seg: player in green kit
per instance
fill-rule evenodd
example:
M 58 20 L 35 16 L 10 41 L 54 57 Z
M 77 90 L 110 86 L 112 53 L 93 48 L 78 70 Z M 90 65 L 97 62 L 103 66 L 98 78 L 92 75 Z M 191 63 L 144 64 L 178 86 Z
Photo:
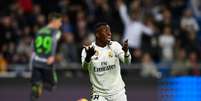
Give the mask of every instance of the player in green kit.
M 32 75 L 31 82 L 32 86 L 31 93 L 31 101 L 36 101 L 41 95 L 44 89 L 51 91 L 57 82 L 57 78 L 56 73 L 53 67 L 55 60 L 55 55 L 56 51 L 57 43 L 61 35 L 61 31 L 59 30 L 62 24 L 62 17 L 60 14 L 56 13 L 53 13 L 48 16 L 48 25 L 42 28 L 37 32 L 33 41 L 33 45 L 32 62 L 31 64 L 32 68 Z

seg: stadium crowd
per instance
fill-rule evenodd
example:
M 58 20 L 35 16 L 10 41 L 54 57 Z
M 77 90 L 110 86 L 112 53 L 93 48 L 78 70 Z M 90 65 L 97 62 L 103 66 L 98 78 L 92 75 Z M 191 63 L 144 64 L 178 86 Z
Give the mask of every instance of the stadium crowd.
M 89 39 L 94 41 L 94 27 L 97 22 L 107 22 L 111 27 L 113 35 L 113 40 L 121 42 L 127 38 L 129 41 L 129 48 L 133 58 L 132 63 L 136 64 L 137 63 L 143 64 L 144 70 L 142 73 L 146 75 L 146 70 L 153 67 L 153 72 L 158 72 L 154 69 L 157 63 L 173 64 L 171 73 L 176 75 L 181 74 L 187 74 L 190 72 L 183 67 L 192 67 L 191 73 L 198 75 L 200 75 L 201 49 L 201 37 L 199 19 L 199 11 L 196 10 L 197 4 L 201 4 L 201 1 L 197 0 L 7 0 L 5 1 L 0 1 L 0 31 L 1 35 L 0 40 L 0 71 L 7 71 L 10 64 L 25 64 L 29 63 L 31 52 L 32 52 L 31 45 L 32 40 L 36 31 L 47 23 L 47 15 L 51 12 L 58 12 L 63 14 L 62 37 L 59 43 L 57 59 L 61 64 L 65 66 L 69 63 L 80 63 L 80 56 L 83 42 Z

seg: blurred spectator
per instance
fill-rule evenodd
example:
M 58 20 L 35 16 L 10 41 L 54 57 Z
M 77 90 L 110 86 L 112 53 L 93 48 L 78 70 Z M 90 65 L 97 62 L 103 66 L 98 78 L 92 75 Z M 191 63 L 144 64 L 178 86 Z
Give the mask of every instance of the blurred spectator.
M 189 55 L 190 71 L 190 74 L 198 76 L 200 75 L 200 66 L 198 62 L 198 54 L 195 52 L 191 52 Z
M 195 18 L 193 17 L 191 9 L 186 9 L 184 12 L 184 13 L 181 19 L 181 26 L 182 30 L 187 31 L 189 31 L 187 32 L 194 30 L 192 31 L 198 32 L 199 30 L 199 26 Z
M 61 45 L 60 49 L 60 53 L 62 57 L 64 62 L 69 63 L 73 63 L 78 62 L 78 56 L 77 52 L 78 54 L 77 46 L 75 45 L 74 36 L 72 33 L 63 33 L 63 39 L 64 41 Z
M 42 12 L 41 6 L 37 4 L 33 4 L 32 12 L 27 14 L 26 12 L 24 15 L 23 11 L 21 14 L 14 15 L 17 17 L 18 26 L 22 29 L 24 28 L 22 27 L 28 27 L 26 26 L 32 27 L 38 23 L 37 18 L 38 20 L 38 16 L 43 15 Z
M 88 28 L 87 25 L 86 17 L 84 11 L 80 10 L 77 14 L 76 19 L 77 23 L 76 21 L 76 26 L 77 30 L 76 30 L 78 38 L 77 36 L 77 39 L 79 39 L 75 41 L 80 42 L 80 40 L 84 40 L 82 39 L 89 34 Z
M 37 4 L 34 4 L 33 7 L 33 15 L 38 16 L 36 15 L 40 15 L 42 12 L 41 6 Z
M 176 59 L 171 69 L 171 74 L 174 75 L 187 75 L 188 73 L 188 68 L 189 64 L 187 59 L 187 55 L 185 49 L 184 48 L 180 48 L 176 54 Z
M 201 12 L 200 8 L 201 2 L 200 0 L 191 0 L 189 1 L 192 9 L 196 17 L 201 18 Z
M 45 16 L 41 14 L 41 15 L 36 16 L 36 21 L 34 27 L 33 25 L 34 29 L 34 33 L 35 32 L 40 28 L 45 25 L 46 21 Z
M 143 51 L 142 53 L 141 49 L 137 49 L 139 48 L 132 50 L 131 48 L 131 50 L 133 58 L 132 59 L 132 63 L 141 63 L 142 61 L 141 62 L 142 58 Z
M 62 30 L 62 32 L 67 33 L 72 33 L 73 31 L 73 27 L 70 21 L 69 16 L 65 14 L 63 17 Z
M 159 20 L 157 24 L 159 29 L 160 29 L 161 33 L 162 32 L 165 26 L 170 26 L 174 31 L 173 27 L 174 29 L 174 25 L 172 19 L 172 15 L 169 9 L 164 7 L 162 10 L 162 14 L 160 15 L 162 15 L 160 20 Z
M 16 1 L 14 0 L 5 0 L 7 1 L 0 0 L 0 13 L 1 11 L 0 16 L 4 16 L 9 14 L 10 8 L 9 7 L 11 3 L 12 5 L 12 3 Z
M 195 31 L 191 30 L 191 31 L 187 33 L 187 38 L 184 43 L 184 46 L 187 52 L 187 54 L 191 53 L 192 52 L 198 52 L 199 53 L 201 49 L 200 48 L 200 44 L 198 40 L 198 38 Z
M 153 18 L 151 17 L 147 17 L 147 19 L 145 19 L 145 24 L 153 26 L 154 27 L 152 27 L 154 31 L 154 35 L 150 36 L 150 35 L 143 34 L 141 38 L 141 49 L 143 52 L 147 52 L 151 54 L 154 61 L 158 61 L 160 53 L 160 49 L 158 43 L 158 37 L 160 32 L 159 31 L 157 27 L 154 22 Z
M 154 5 L 154 8 L 151 9 L 153 9 L 152 13 L 156 22 L 160 22 L 163 18 L 162 12 L 165 7 L 163 6 L 165 5 L 161 5 L 157 4 L 159 5 Z
M 38 25 L 40 26 L 38 27 L 43 26 L 44 26 L 46 22 L 45 17 L 44 15 L 38 15 L 37 17 L 37 21 L 36 19 Z
M 152 59 L 149 53 L 145 53 L 143 56 L 142 61 L 142 69 L 141 74 L 143 77 L 147 77 L 150 76 L 155 78 L 159 78 L 157 79 L 161 78 L 162 74 L 158 71 L 156 66 L 152 60 Z
M 29 13 L 31 12 L 33 8 L 31 7 L 33 7 L 32 2 L 32 0 L 18 0 L 19 6 L 20 4 L 21 10 L 22 8 L 24 12 Z
M 20 29 L 24 29 L 22 28 L 25 27 L 25 24 L 26 26 L 28 22 L 26 20 L 26 16 L 24 11 L 20 6 L 18 2 L 16 2 L 12 4 L 11 7 L 11 14 L 10 14 L 12 18 L 12 23 L 15 24 L 16 22 L 16 26 L 14 26 Z
M 7 71 L 7 65 L 8 65 L 6 60 L 3 56 L 3 54 L 0 54 L 0 73 L 3 73 Z
M 69 12 L 70 7 L 69 3 L 70 5 L 70 0 L 60 0 L 58 4 L 59 8 L 60 8 L 62 13 L 64 14 Z
M 123 40 L 128 39 L 128 44 L 133 58 L 132 59 L 134 62 L 135 60 L 135 50 L 141 51 L 142 50 L 137 50 L 141 48 L 141 35 L 144 33 L 148 35 L 152 35 L 153 33 L 152 26 L 153 28 L 152 24 L 150 24 L 147 26 L 143 24 L 140 20 L 139 2 L 135 2 L 132 4 L 132 8 L 133 8 L 131 11 L 130 17 L 129 14 L 127 12 L 127 8 L 125 4 L 120 0 L 118 0 L 117 3 L 117 4 L 119 8 L 120 17 L 121 17 L 125 27 Z
M 166 63 L 172 62 L 173 60 L 174 52 L 173 48 L 174 50 L 175 39 L 173 35 L 172 30 L 169 26 L 165 26 L 167 27 L 164 27 L 163 34 L 159 36 L 159 44 L 162 49 L 162 61 Z
M 9 44 L 3 44 L 6 46 L 3 46 L 3 51 L 2 51 L 5 58 L 7 59 L 8 63 L 8 64 L 12 64 L 14 62 L 14 58 L 13 58 L 16 54 L 15 55 L 16 51 L 16 47 L 15 43 L 11 42 L 7 43 Z
M 28 60 L 32 53 L 31 42 L 31 37 L 30 37 L 27 35 L 23 37 L 21 41 L 20 39 L 20 41 L 17 47 L 18 47 L 16 51 L 17 56 L 13 59 L 15 59 L 15 63 L 18 63 L 25 64 L 29 62 L 29 60 Z
M 170 9 L 172 14 L 172 18 L 173 22 L 172 20 L 173 26 L 175 29 L 176 31 L 180 26 L 180 20 L 182 16 L 182 14 L 184 10 L 184 8 L 185 10 L 187 6 L 188 0 L 170 0 L 169 3 Z
M 143 13 L 146 15 L 150 15 L 154 14 L 154 9 L 157 3 L 157 0 L 152 1 L 154 0 L 144 0 L 143 3 Z
M 13 22 L 13 18 L 12 20 L 11 16 L 4 16 L 1 21 L 0 26 L 0 31 L 2 34 L 1 38 L 0 39 L 0 43 L 2 44 L 10 42 L 16 42 L 18 38 L 16 33 L 16 29 L 13 24 L 15 24 Z
M 73 75 L 78 72 L 76 72 L 76 71 L 70 68 L 70 64 L 77 63 L 78 61 L 78 53 L 77 46 L 75 44 L 74 35 L 71 33 L 63 33 L 63 42 L 60 47 L 59 53 L 60 57 L 59 65 L 64 68 L 68 69 L 69 70 L 65 71 L 65 75 L 68 77 L 72 77 L 72 75 Z
M 113 20 L 111 8 L 108 3 L 108 0 L 95 0 L 95 5 L 96 7 L 94 12 L 95 14 L 95 18 L 94 16 L 95 20 L 95 23 L 102 22 L 106 22 L 110 25 L 111 25 Z

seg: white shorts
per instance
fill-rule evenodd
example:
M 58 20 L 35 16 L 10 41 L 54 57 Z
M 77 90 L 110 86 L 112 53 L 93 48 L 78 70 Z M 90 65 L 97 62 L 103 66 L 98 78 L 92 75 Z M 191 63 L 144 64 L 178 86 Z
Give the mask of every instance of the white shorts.
M 93 93 L 92 96 L 91 101 L 127 101 L 127 97 L 125 93 L 125 90 L 121 91 L 118 93 L 114 95 L 107 96 L 103 96 L 96 93 Z

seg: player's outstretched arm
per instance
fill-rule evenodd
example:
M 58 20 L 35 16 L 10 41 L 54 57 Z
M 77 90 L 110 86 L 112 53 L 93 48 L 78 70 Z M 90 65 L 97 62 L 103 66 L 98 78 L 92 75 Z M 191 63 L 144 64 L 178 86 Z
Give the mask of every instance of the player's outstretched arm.
M 128 49 L 128 39 L 124 41 L 122 49 L 124 52 L 125 53 L 127 53 Z
M 126 63 L 127 64 L 131 62 L 131 57 L 130 53 L 128 49 L 128 40 L 124 41 L 123 46 L 122 46 L 117 42 L 116 41 L 115 45 L 117 51 L 116 52 L 118 56 L 118 57 L 122 63 Z

